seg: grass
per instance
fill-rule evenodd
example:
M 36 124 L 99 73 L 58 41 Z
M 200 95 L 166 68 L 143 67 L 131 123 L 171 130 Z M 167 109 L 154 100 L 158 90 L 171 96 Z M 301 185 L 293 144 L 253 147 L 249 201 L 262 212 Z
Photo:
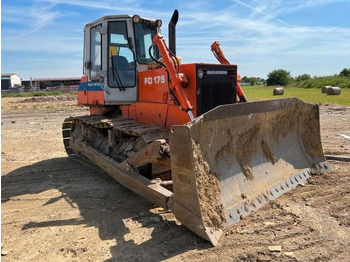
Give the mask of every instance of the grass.
M 273 87 L 269 87 L 260 85 L 256 85 L 254 86 L 242 86 L 243 90 L 249 102 L 250 101 L 264 100 L 271 99 L 275 99 L 291 97 L 296 97 L 306 102 L 316 104 L 332 104 L 337 105 L 350 106 L 350 88 L 341 88 L 341 95 L 329 95 L 321 93 L 321 89 L 315 88 L 308 88 L 286 87 L 284 89 L 284 95 L 277 96 L 273 96 Z
M 260 85 L 256 85 L 252 86 L 244 86 L 242 87 L 246 96 L 248 101 L 252 101 L 283 98 L 292 97 L 296 97 L 306 102 L 317 104 L 332 104 L 337 105 L 350 106 L 350 88 L 341 88 L 341 95 L 327 95 L 321 92 L 321 88 L 311 88 L 289 87 L 284 87 L 284 96 L 273 96 L 273 87 L 269 87 Z M 78 92 L 69 93 L 65 93 L 58 91 L 51 91 L 47 92 L 40 92 L 18 93 L 5 93 L 0 96 L 3 97 L 25 97 L 46 96 L 59 95 L 76 96 Z

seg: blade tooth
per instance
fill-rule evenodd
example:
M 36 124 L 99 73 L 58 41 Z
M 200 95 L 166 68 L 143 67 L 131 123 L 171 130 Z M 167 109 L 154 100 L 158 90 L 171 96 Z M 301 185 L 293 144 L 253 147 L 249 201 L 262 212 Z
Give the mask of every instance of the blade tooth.
M 251 196 L 247 198 L 243 201 L 238 204 L 233 206 L 226 209 L 226 221 L 225 228 L 247 216 L 254 211 L 256 211 L 265 205 L 268 201 L 276 199 L 285 193 L 291 190 L 301 184 L 307 181 L 307 179 L 311 177 L 311 173 L 309 168 L 304 169 L 285 180 L 267 189 L 256 195 Z M 325 164 L 329 170 L 329 166 L 327 163 L 322 163 L 321 167 L 324 167 Z

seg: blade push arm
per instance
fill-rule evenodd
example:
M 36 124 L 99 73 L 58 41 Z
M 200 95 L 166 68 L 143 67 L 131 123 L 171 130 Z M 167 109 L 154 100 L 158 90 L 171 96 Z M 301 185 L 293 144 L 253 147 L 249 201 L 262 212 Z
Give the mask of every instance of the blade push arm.
M 211 46 L 211 49 L 214 55 L 220 63 L 221 64 L 225 65 L 229 65 L 230 64 L 228 60 L 226 58 L 220 46 L 220 42 L 219 41 L 215 41 Z M 241 80 L 241 78 L 239 74 L 237 74 L 237 82 L 236 84 L 237 94 L 240 100 L 240 102 L 247 102 L 247 100 L 241 87 L 239 83 Z
M 159 52 L 163 59 L 163 63 L 164 63 L 169 74 L 170 80 L 170 88 L 174 95 L 176 99 L 177 99 L 182 110 L 188 113 L 192 121 L 194 118 L 192 112 L 193 108 L 184 91 L 183 83 L 183 79 L 177 72 L 174 65 L 172 60 L 169 54 L 169 51 L 166 45 L 162 34 L 158 33 L 153 38 L 153 43 L 157 45 Z
M 216 41 L 211 45 L 211 49 L 214 55 L 220 63 L 220 64 L 229 65 L 230 65 L 229 61 L 226 58 L 220 46 L 220 45 L 219 41 Z

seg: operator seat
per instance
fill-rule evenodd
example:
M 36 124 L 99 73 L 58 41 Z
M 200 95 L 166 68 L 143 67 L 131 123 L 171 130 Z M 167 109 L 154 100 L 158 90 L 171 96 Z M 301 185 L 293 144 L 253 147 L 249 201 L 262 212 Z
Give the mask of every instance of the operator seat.
M 115 66 L 118 71 L 130 71 L 130 66 L 126 57 L 117 55 L 118 56 L 112 56 L 114 68 Z
M 120 79 L 122 86 L 129 87 L 131 87 L 135 85 L 135 79 L 136 81 L 135 72 L 135 68 L 132 68 L 129 63 L 126 57 L 118 55 L 114 56 L 112 56 L 113 66 L 118 78 Z

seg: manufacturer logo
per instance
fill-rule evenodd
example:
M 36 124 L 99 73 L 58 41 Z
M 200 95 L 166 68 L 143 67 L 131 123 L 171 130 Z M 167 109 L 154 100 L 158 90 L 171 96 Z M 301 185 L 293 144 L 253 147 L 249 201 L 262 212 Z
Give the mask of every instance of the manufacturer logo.
M 103 89 L 103 83 L 99 83 L 89 82 L 87 85 L 90 87 L 102 87 Z
M 207 73 L 209 75 L 226 75 L 227 73 L 227 71 L 212 70 L 208 70 Z

